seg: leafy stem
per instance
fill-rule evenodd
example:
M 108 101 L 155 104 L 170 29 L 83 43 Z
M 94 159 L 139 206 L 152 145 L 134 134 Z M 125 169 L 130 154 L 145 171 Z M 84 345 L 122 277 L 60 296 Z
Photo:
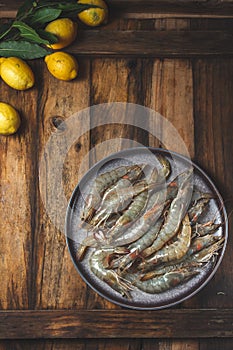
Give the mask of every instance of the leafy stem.
M 8 57 L 10 51 L 10 45 L 13 45 L 14 49 L 12 52 L 17 53 L 17 49 L 20 49 L 19 54 L 23 57 L 23 47 L 28 50 L 26 56 L 30 58 L 30 49 L 34 49 L 34 57 L 40 55 L 46 54 L 44 47 L 57 42 L 57 37 L 51 33 L 47 33 L 44 29 L 46 24 L 60 17 L 65 17 L 63 16 L 72 17 L 73 13 L 77 14 L 87 9 L 100 6 L 79 3 L 75 0 L 58 1 L 56 0 L 26 0 L 19 8 L 15 19 L 1 26 L 0 31 L 0 56 Z M 42 44 L 42 49 L 40 52 L 39 48 Z M 20 44 L 16 44 L 18 40 Z

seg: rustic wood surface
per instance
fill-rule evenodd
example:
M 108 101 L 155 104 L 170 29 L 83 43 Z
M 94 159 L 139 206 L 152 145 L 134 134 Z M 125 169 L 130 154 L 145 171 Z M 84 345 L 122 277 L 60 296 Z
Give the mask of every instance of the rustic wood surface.
M 0 332 L 0 339 L 4 339 L 7 332 L 9 339 L 24 339 L 47 338 L 108 338 L 112 339 L 117 338 L 190 338 L 224 338 L 233 337 L 233 332 L 232 325 L 233 319 L 232 310 L 223 309 L 219 310 L 207 309 L 192 310 L 172 309 L 173 310 L 151 311 L 146 311 L 118 310 L 77 310 L 73 310 L 24 311 L 7 311 L 0 313 L 0 319 L 2 326 Z M 127 319 L 127 328 L 125 323 Z
M 208 0 L 210 1 L 202 0 L 142 0 L 109 0 L 109 4 L 111 4 L 110 13 L 118 17 L 125 18 L 136 18 L 140 19 L 147 18 L 166 18 L 170 17 L 175 18 L 198 18 L 202 17 L 207 18 L 233 18 L 233 0 Z M 0 0 L 0 17 L 5 18 L 14 17 L 20 4 L 22 4 L 23 0 L 16 1 L 12 0 Z
M 0 137 L 0 277 L 0 339 L 0 350 L 19 349 L 46 349 L 179 350 L 233 349 L 233 281 L 231 275 L 231 257 L 233 253 L 232 229 L 233 147 L 232 137 L 233 123 L 233 98 L 232 19 L 219 19 L 232 16 L 232 1 L 143 1 L 114 1 L 110 23 L 98 31 L 82 27 L 79 41 L 66 50 L 75 54 L 79 60 L 80 70 L 79 78 L 72 82 L 58 81 L 49 74 L 42 60 L 30 62 L 37 78 L 35 87 L 28 91 L 18 92 L 0 82 L 0 100 L 7 102 L 18 108 L 22 116 L 22 124 L 18 134 L 10 137 Z M 118 101 L 135 103 L 149 107 L 159 112 L 173 124 L 184 140 L 192 158 L 211 176 L 223 196 L 229 215 L 229 241 L 224 258 L 215 276 L 201 292 L 174 308 L 157 312 L 135 312 L 125 310 L 105 300 L 87 287 L 75 270 L 66 247 L 64 235 L 58 228 L 64 215 L 67 203 L 59 204 L 59 198 L 54 198 L 53 219 L 49 217 L 45 209 L 51 205 L 49 199 L 55 188 L 46 188 L 46 183 L 53 175 L 56 168 L 56 158 L 48 165 L 44 148 L 53 132 L 57 131 L 58 137 L 54 139 L 53 146 L 60 150 L 68 144 L 69 136 L 66 132 L 66 123 L 71 115 L 91 105 Z M 124 116 L 120 116 L 117 124 L 94 127 L 95 114 L 87 115 L 85 123 L 89 130 L 73 143 L 67 153 L 62 172 L 64 193 L 67 201 L 79 179 L 92 164 L 111 153 L 138 143 L 147 146 L 163 147 L 160 141 L 153 136 L 153 130 L 160 129 L 169 149 L 182 152 L 174 140 L 169 138 L 162 126 L 151 121 L 149 126 L 151 133 L 125 124 Z M 14 16 L 21 1 L 0 1 L 0 17 L 8 18 Z M 42 188 L 38 177 L 41 158 L 47 164 L 46 175 Z M 44 189 L 48 192 L 43 201 L 39 191 Z M 81 131 L 85 128 L 81 122 L 74 125 Z M 109 50 L 109 40 L 113 34 L 116 41 L 112 40 Z M 153 40 L 160 45 L 148 46 Z M 13 340 L 26 337 L 31 340 Z M 58 340 L 45 338 L 68 338 Z

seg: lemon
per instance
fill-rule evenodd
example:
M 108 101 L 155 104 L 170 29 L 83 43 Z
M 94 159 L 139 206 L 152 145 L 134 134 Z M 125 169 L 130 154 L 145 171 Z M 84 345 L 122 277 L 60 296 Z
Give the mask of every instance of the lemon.
M 49 45 L 52 49 L 61 49 L 71 44 L 75 39 L 77 35 L 77 23 L 74 22 L 68 18 L 60 18 L 62 19 L 58 19 L 51 22 L 45 27 L 45 31 L 49 32 L 57 36 L 59 42 Z
M 5 135 L 10 135 L 15 133 L 18 129 L 21 123 L 19 113 L 10 105 L 6 103 L 2 102 L 0 102 L 0 134 Z
M 59 51 L 45 57 L 45 61 L 47 65 L 47 67 L 50 73 L 56 78 L 62 80 L 68 81 L 73 79 L 76 78 L 78 71 L 78 64 L 75 58 L 71 55 L 67 53 L 60 51 Z
M 31 69 L 28 64 L 21 59 L 19 58 L 13 57 L 9 57 L 4 60 L 1 64 L 1 76 L 2 78 L 5 82 L 7 84 L 11 87 L 17 90 L 25 90 L 31 88 L 34 84 L 35 78 L 34 80 L 34 75 Z
M 2 57 L 0 57 L 0 77 L 1 75 L 1 64 L 4 62 L 6 58 Z
M 90 8 L 79 13 L 78 16 L 81 21 L 87 25 L 92 26 L 98 26 L 102 24 L 107 22 L 108 16 L 108 8 L 106 4 L 103 0 L 79 0 L 78 3 L 85 4 L 100 6 L 100 8 Z

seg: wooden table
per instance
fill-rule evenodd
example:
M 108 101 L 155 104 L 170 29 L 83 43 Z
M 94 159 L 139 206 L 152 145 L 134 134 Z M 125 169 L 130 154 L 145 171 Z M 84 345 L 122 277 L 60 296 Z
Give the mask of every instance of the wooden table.
M 36 85 L 30 91 L 18 92 L 0 82 L 0 99 L 17 107 L 22 116 L 22 125 L 18 134 L 10 137 L 0 137 L 0 214 L 0 277 L 0 349 L 91 349 L 180 350 L 233 349 L 233 289 L 232 266 L 233 245 L 232 234 L 233 170 L 233 39 L 233 1 L 169 1 L 111 0 L 110 4 L 110 20 L 107 26 L 95 30 L 80 26 L 77 42 L 66 50 L 76 55 L 80 64 L 79 78 L 72 82 L 58 81 L 49 74 L 42 59 L 29 62 L 36 75 Z M 57 228 L 60 215 L 64 215 L 64 208 L 59 205 L 59 198 L 54 198 L 55 214 L 52 219 L 47 213 L 49 198 L 41 197 L 39 175 L 41 157 L 46 161 L 45 147 L 52 134 L 57 130 L 56 147 L 60 148 L 60 140 L 67 136 L 65 124 L 71 115 L 93 105 L 111 102 L 128 102 L 146 106 L 162 114 L 179 131 L 193 160 L 211 176 L 222 195 L 229 214 L 229 240 L 224 258 L 215 276 L 197 295 L 177 306 L 166 310 L 154 311 L 135 311 L 125 309 L 108 302 L 87 287 L 77 273 L 71 261 L 66 245 L 64 234 Z M 157 147 L 164 146 L 152 133 L 157 126 L 150 124 L 151 132 L 128 125 L 124 115 L 119 116 L 119 123 L 94 127 L 93 115 L 87 115 L 88 131 L 80 135 L 83 126 L 80 121 L 79 137 L 68 150 L 62 171 L 64 193 L 68 200 L 79 178 L 90 166 L 110 153 L 120 150 L 124 145 L 133 146 L 135 141 L 142 145 Z M 13 18 L 21 1 L 0 1 L 0 17 Z M 45 180 L 53 175 L 53 167 L 46 163 L 48 173 L 43 178 L 43 186 L 47 186 L 48 196 L 55 190 Z M 177 139 L 171 139 L 168 147 L 172 150 L 177 150 Z M 108 142 L 106 147 L 101 147 L 104 141 Z M 79 172 L 81 163 L 83 173 Z

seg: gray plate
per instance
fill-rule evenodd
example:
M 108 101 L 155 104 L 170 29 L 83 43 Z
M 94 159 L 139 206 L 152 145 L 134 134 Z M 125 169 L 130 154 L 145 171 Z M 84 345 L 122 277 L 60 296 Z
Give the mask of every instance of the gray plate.
M 207 175 L 195 164 L 186 158 L 176 153 L 161 149 L 147 148 L 134 148 L 116 153 L 102 160 L 94 165 L 85 175 L 75 189 L 71 197 L 67 210 L 65 230 L 68 248 L 74 264 L 77 270 L 83 279 L 89 286 L 103 297 L 116 304 L 133 309 L 150 310 L 165 308 L 181 302 L 195 294 L 208 283 L 215 273 L 223 257 L 227 241 L 228 229 L 228 223 L 227 216 L 223 201 L 218 191 L 213 183 Z M 182 284 L 165 292 L 157 294 L 151 294 L 145 293 L 136 289 L 131 292 L 132 298 L 127 299 L 116 292 L 105 283 L 96 277 L 89 268 L 88 260 L 91 253 L 91 248 L 82 262 L 77 261 L 76 254 L 79 244 L 87 234 L 86 230 L 80 228 L 80 215 L 84 202 L 85 198 L 88 193 L 97 174 L 111 170 L 121 165 L 138 164 L 144 163 L 153 166 L 159 163 L 155 156 L 159 154 L 167 157 L 171 164 L 172 172 L 168 182 L 172 180 L 175 176 L 191 166 L 194 168 L 194 174 L 193 181 L 195 186 L 204 191 L 212 193 L 214 198 L 210 200 L 208 210 L 205 214 L 203 220 L 205 222 L 214 218 L 216 223 L 222 224 L 218 231 L 226 238 L 224 244 L 214 262 L 206 265 L 199 274 Z

